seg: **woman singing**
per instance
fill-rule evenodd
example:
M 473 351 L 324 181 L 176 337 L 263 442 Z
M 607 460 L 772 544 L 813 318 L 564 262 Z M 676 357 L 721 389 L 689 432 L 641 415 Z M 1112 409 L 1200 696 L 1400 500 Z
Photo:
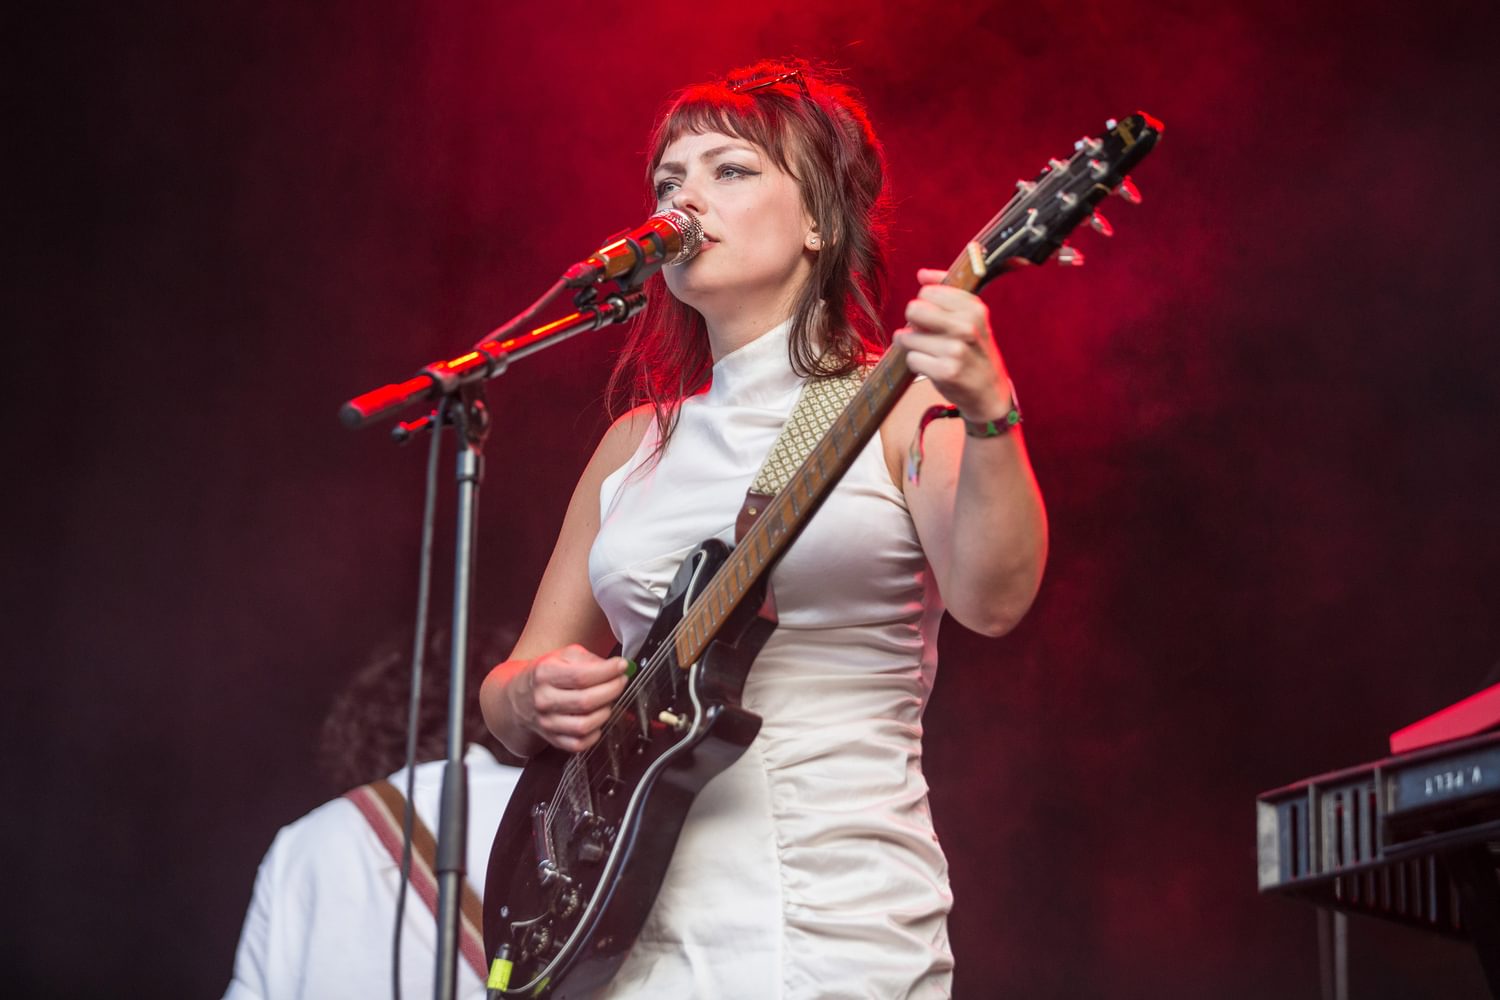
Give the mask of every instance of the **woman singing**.
M 1014 415 L 1014 394 L 979 298 L 941 283 L 944 271 L 923 269 L 896 340 L 918 377 L 770 577 L 780 622 L 751 669 L 742 702 L 765 721 L 752 746 L 696 798 L 651 915 L 608 996 L 790 998 L 946 996 L 951 990 L 947 865 L 934 835 L 921 766 L 921 718 L 935 674 L 938 624 L 945 607 L 961 624 L 989 636 L 1004 634 L 1027 612 L 1039 585 L 1046 554 L 1046 517 Z M 549 744 L 574 753 L 592 746 L 626 684 L 627 662 L 610 649 L 637 649 L 683 556 L 705 537 L 731 540 L 744 493 L 809 379 L 837 377 L 876 360 L 884 285 L 885 170 L 881 148 L 857 96 L 800 64 L 765 62 L 679 94 L 660 117 L 650 144 L 649 180 L 658 209 L 678 208 L 700 218 L 706 239 L 699 255 L 664 270 L 612 378 L 635 405 L 610 426 L 581 477 L 517 647 L 486 679 L 480 699 L 489 728 L 514 752 L 527 756 Z M 955 404 L 964 420 L 939 420 L 927 428 L 920 478 L 907 479 L 903 464 L 927 408 Z

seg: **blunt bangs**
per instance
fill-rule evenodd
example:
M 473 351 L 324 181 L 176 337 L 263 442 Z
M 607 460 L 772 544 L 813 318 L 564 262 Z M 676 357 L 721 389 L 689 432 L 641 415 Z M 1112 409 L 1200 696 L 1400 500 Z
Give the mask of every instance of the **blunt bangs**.
M 801 178 L 788 157 L 788 117 L 794 114 L 796 91 L 779 101 L 766 100 L 767 94 L 758 100 L 747 94 L 736 93 L 719 84 L 704 84 L 687 89 L 678 96 L 653 135 L 647 174 L 647 184 L 651 200 L 656 201 L 652 178 L 670 144 L 687 134 L 723 133 L 751 143 L 766 152 L 779 168 L 800 182 Z

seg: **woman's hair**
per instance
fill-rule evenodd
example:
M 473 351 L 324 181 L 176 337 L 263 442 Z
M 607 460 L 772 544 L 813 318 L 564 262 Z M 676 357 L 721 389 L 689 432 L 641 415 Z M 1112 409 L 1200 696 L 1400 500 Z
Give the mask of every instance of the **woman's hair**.
M 762 61 L 733 73 L 727 81 L 690 86 L 669 100 L 650 135 L 647 187 L 668 146 L 683 135 L 721 132 L 753 143 L 797 181 L 804 205 L 823 241 L 809 278 L 796 297 L 792 311 L 789 351 L 792 368 L 804 377 L 840 376 L 867 362 L 884 341 L 881 319 L 887 284 L 885 242 L 888 202 L 883 151 L 859 97 L 851 89 L 825 79 L 805 60 Z M 654 457 L 660 455 L 672 433 L 681 401 L 706 387 L 713 364 L 702 316 L 670 294 L 659 272 L 648 281 L 649 303 L 632 328 L 611 375 L 608 392 L 612 415 L 645 404 L 652 407 L 660 434 Z

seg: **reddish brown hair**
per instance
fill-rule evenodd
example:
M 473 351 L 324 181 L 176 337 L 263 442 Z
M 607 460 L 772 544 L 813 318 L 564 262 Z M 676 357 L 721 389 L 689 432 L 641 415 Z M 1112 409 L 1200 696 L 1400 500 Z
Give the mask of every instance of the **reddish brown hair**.
M 646 178 L 652 207 L 657 203 L 652 177 L 668 145 L 683 135 L 721 132 L 753 143 L 798 182 L 804 205 L 824 241 L 793 307 L 789 352 L 793 369 L 805 376 L 828 377 L 845 374 L 878 353 L 884 340 L 880 317 L 887 286 L 885 241 L 888 204 L 884 155 L 859 96 L 802 61 L 764 61 L 734 72 L 727 81 L 690 86 L 669 100 L 652 131 Z M 649 304 L 634 324 L 611 375 L 608 392 L 612 414 L 644 404 L 652 407 L 660 432 L 657 456 L 672 434 L 680 401 L 707 387 L 712 363 L 703 317 L 670 294 L 660 273 L 648 281 Z

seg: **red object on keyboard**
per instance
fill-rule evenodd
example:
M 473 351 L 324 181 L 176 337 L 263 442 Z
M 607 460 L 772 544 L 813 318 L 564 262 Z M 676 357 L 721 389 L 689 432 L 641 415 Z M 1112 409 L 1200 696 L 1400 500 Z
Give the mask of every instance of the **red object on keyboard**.
M 1484 732 L 1500 725 L 1500 684 L 1496 684 L 1392 733 L 1390 737 L 1390 749 L 1394 755 Z

